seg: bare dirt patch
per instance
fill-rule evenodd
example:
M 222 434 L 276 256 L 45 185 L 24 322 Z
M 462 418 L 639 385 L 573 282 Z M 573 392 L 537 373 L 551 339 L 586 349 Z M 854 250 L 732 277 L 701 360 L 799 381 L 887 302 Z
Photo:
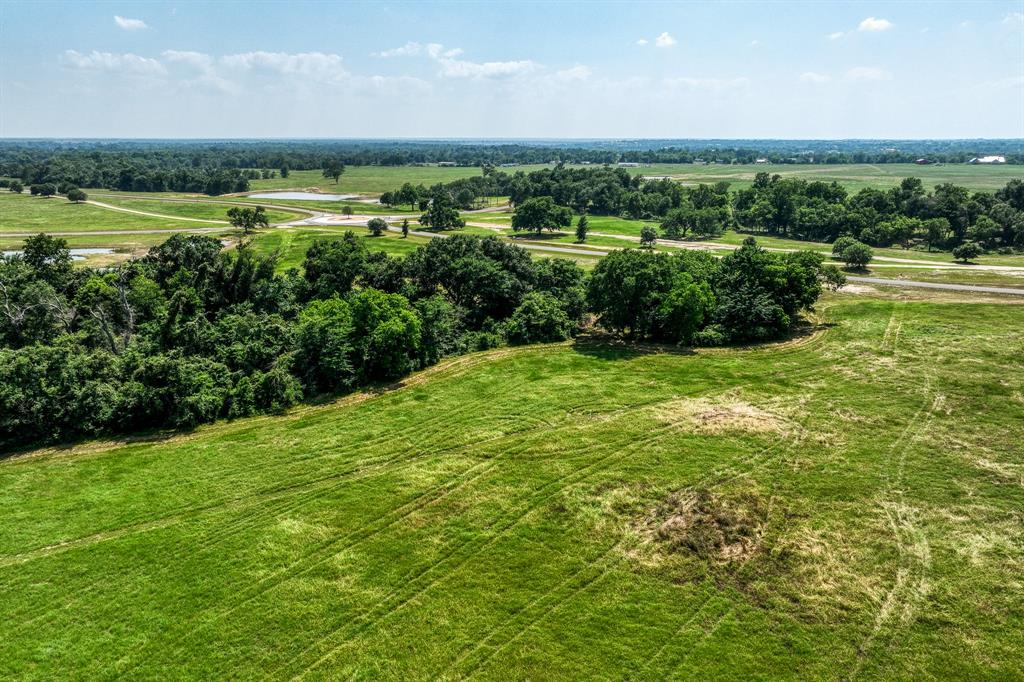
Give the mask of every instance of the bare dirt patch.
M 719 564 L 743 563 L 752 556 L 759 545 L 767 515 L 767 503 L 760 495 L 750 492 L 727 496 L 706 490 L 673 493 L 639 521 L 638 530 L 658 551 L 670 554 L 690 554 L 703 560 Z
M 691 430 L 702 433 L 715 434 L 731 431 L 740 431 L 758 433 L 777 433 L 784 434 L 793 430 L 793 426 L 788 419 L 745 402 L 725 399 L 717 401 L 700 398 L 698 399 L 679 399 L 660 404 L 655 407 L 655 417 L 669 424 L 688 426 Z

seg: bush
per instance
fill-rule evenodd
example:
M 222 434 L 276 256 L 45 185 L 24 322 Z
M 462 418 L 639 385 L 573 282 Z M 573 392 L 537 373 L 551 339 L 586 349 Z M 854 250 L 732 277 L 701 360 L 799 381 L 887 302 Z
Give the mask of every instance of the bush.
M 373 236 L 377 237 L 382 235 L 388 228 L 386 221 L 380 218 L 372 218 L 367 223 L 367 227 Z
M 832 252 L 833 256 L 839 257 L 848 246 L 858 243 L 858 240 L 849 235 L 843 235 L 835 239 L 832 245 Z
M 967 262 L 978 257 L 983 254 L 983 250 L 981 246 L 974 242 L 966 242 L 953 249 L 952 253 L 955 259 L 962 262 Z
M 67 191 L 66 196 L 68 200 L 76 203 L 85 202 L 88 198 L 86 193 L 80 189 L 76 188 L 73 188 Z
M 352 345 L 355 351 L 360 378 L 365 381 L 396 378 L 413 370 L 419 355 L 422 329 L 421 320 L 406 298 L 397 294 L 389 294 L 373 289 L 364 289 L 354 294 L 350 300 L 352 316 Z
M 507 335 L 510 343 L 519 344 L 560 341 L 570 338 L 574 325 L 557 299 L 546 293 L 533 292 L 527 295 L 521 305 L 514 312 L 507 325 Z
M 839 256 L 849 268 L 862 269 L 866 267 L 873 258 L 873 252 L 871 248 L 865 244 L 859 242 L 855 242 L 845 247 Z
M 296 331 L 296 352 L 293 362 L 293 369 L 310 393 L 347 390 L 354 385 L 355 375 L 351 337 L 353 327 L 351 310 L 348 303 L 338 298 L 310 302 L 300 314 Z

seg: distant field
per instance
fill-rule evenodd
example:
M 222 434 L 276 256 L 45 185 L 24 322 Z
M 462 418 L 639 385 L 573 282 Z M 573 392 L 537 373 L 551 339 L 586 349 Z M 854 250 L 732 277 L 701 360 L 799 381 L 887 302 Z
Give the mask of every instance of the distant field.
M 61 197 L 43 198 L 0 191 L 0 235 L 7 233 L 87 231 L 163 229 L 181 228 L 194 229 L 198 227 L 218 227 L 213 224 L 206 224 L 127 213 L 85 204 L 74 204 Z
M 586 343 L 506 349 L 457 359 L 403 381 L 402 388 L 296 410 L 289 415 L 225 422 L 149 442 L 83 444 L 0 460 L 0 677 L 9 678 L 578 679 L 581 670 L 609 679 L 1019 679 L 1024 676 L 1024 613 L 1021 609 L 1024 407 L 1021 306 L 909 302 L 901 292 L 872 297 L 835 293 L 821 303 L 824 326 L 809 338 L 757 348 L 679 352 Z
M 232 207 L 218 205 L 212 202 L 202 201 L 191 203 L 180 201 L 162 201 L 154 199 L 137 199 L 121 195 L 113 196 L 105 195 L 94 195 L 89 198 L 108 204 L 132 210 L 198 219 L 228 221 L 227 211 Z M 269 222 L 273 223 L 291 221 L 306 215 L 300 212 L 291 212 L 272 209 L 266 211 Z
M 790 165 L 727 165 L 655 164 L 650 166 L 626 169 L 631 173 L 650 177 L 669 176 L 686 184 L 711 183 L 728 180 L 735 188 L 750 186 L 757 172 L 765 172 L 809 180 L 838 181 L 853 192 L 865 187 L 884 189 L 895 186 L 905 177 L 919 177 L 929 189 L 936 184 L 951 182 L 976 190 L 992 191 L 1002 187 L 1012 178 L 1024 178 L 1024 166 L 985 166 L 961 164 L 922 166 L 911 164 Z M 292 171 L 290 177 L 251 181 L 252 190 L 315 187 L 319 187 L 325 192 L 378 194 L 399 188 L 405 182 L 428 185 L 481 174 L 481 169 L 474 167 L 443 168 L 434 166 L 407 167 L 348 166 L 337 185 L 332 180 L 322 177 L 321 171 Z M 548 165 L 524 165 L 500 170 L 507 172 L 523 172 L 552 167 Z
M 727 181 L 735 188 L 750 186 L 757 172 L 765 172 L 809 180 L 836 181 L 843 185 L 852 193 L 866 187 L 885 189 L 898 185 L 903 178 L 910 177 L 920 178 L 929 190 L 935 185 L 950 182 L 976 190 L 992 191 L 1001 188 L 1011 179 L 1024 177 L 1024 166 L 1004 165 L 992 166 L 960 164 L 920 166 L 913 164 L 792 165 L 707 165 L 666 164 L 630 170 L 648 176 L 670 176 L 687 184 L 708 183 Z
M 300 267 L 307 251 L 314 241 L 320 239 L 338 239 L 345 233 L 345 229 L 290 228 L 263 231 L 258 234 L 253 243 L 254 249 L 260 253 L 280 252 L 282 257 L 279 266 L 283 270 L 293 267 Z M 371 251 L 381 251 L 394 255 L 404 255 L 429 241 L 429 238 L 411 236 L 405 239 L 396 233 L 386 233 L 378 237 L 373 237 L 365 227 L 355 226 L 351 229 Z

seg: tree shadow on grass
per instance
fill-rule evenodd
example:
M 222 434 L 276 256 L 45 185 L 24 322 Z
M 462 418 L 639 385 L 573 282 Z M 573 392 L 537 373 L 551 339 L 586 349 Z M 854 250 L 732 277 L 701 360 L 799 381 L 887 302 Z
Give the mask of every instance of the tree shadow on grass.
M 633 341 L 611 333 L 599 331 L 588 332 L 576 338 L 572 345 L 574 351 L 587 356 L 607 361 L 626 360 L 644 356 L 657 355 L 695 356 L 703 352 L 718 350 L 727 350 L 743 351 L 771 349 L 784 344 L 799 342 L 836 326 L 837 323 L 801 321 L 784 337 L 769 341 L 749 343 L 740 343 L 714 347 L 691 347 L 645 341 Z

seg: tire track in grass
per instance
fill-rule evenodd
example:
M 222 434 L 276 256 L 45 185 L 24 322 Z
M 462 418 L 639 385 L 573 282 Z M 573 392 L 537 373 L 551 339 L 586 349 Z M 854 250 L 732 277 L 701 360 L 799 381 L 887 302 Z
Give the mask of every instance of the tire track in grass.
M 538 500 L 532 508 L 528 508 L 520 517 L 509 524 L 496 535 L 483 547 L 452 568 L 449 573 L 456 571 L 464 565 L 472 558 L 492 545 L 510 529 L 538 509 L 537 504 L 549 498 L 573 484 L 589 478 L 596 471 L 579 478 Z M 641 441 L 633 441 L 627 452 L 620 453 L 618 460 L 623 459 L 633 451 L 662 439 L 669 432 L 678 430 L 679 424 L 670 424 L 662 427 L 655 434 Z M 327 637 L 343 638 L 343 642 L 329 651 L 305 670 L 295 675 L 294 679 L 299 679 L 326 661 L 350 642 L 347 630 L 335 632 Z M 360 626 L 356 634 L 381 621 L 408 604 L 415 598 L 432 587 L 445 577 L 441 576 L 373 621 Z M 766 448 L 756 451 L 743 461 L 757 463 L 769 457 L 771 452 L 780 447 L 785 441 L 781 439 Z M 718 474 L 723 482 L 739 476 L 743 472 L 737 472 L 731 477 L 724 477 L 717 471 L 707 475 L 706 480 Z M 652 405 L 664 401 L 660 398 L 630 412 L 646 409 Z M 428 568 L 426 572 L 431 572 L 439 566 L 440 562 Z M 615 456 L 614 452 L 602 458 L 601 462 Z M 421 574 L 408 579 L 412 581 L 419 579 Z M 298 655 L 304 655 L 305 651 Z M 592 466 L 600 462 L 595 462 Z
M 470 484 L 484 475 L 497 465 L 498 460 L 512 451 L 506 451 L 498 454 L 460 474 L 459 478 L 481 466 L 487 465 L 485 470 L 475 472 L 470 478 L 456 485 L 449 485 L 456 480 L 449 481 L 395 510 L 376 522 L 321 544 L 296 561 L 261 580 L 252 588 L 245 591 L 246 595 L 243 600 L 227 610 L 213 616 L 194 630 L 184 634 L 175 641 L 179 645 L 184 640 L 194 635 L 199 631 L 221 620 L 248 603 L 288 580 L 303 574 L 330 560 L 342 551 L 346 551 L 390 528 L 418 510 L 447 497 L 451 493 Z M 352 540 L 348 544 L 340 548 L 335 552 L 318 558 L 314 556 L 319 552 L 330 549 L 344 540 Z M 514 434 L 504 434 L 487 441 L 495 441 L 523 437 L 522 431 Z M 380 526 L 379 521 L 397 513 L 402 512 L 386 524 Z M 131 668 L 118 672 L 124 674 L 141 663 L 137 663 Z M 527 432 L 538 431 L 547 429 L 535 429 Z M 375 529 L 370 530 L 369 526 L 376 525 Z M 527 443 L 521 447 L 526 448 L 531 444 Z M 370 531 L 361 535 L 360 531 Z M 312 564 L 304 565 L 312 559 Z
M 608 464 L 623 460 L 637 450 L 659 440 L 672 430 L 672 425 L 659 428 L 646 438 L 627 440 L 621 449 L 617 441 L 611 452 L 593 461 L 589 464 L 550 481 L 534 491 L 533 495 L 522 501 L 526 506 L 516 517 L 509 514 L 495 519 L 487 528 L 493 530 L 501 520 L 505 522 L 486 542 L 478 536 L 455 548 L 438 561 L 400 581 L 405 587 L 414 586 L 426 576 L 436 571 L 454 557 L 456 552 L 474 546 L 473 550 L 448 571 L 453 572 L 481 553 L 494 545 L 523 520 L 540 510 L 540 504 L 572 485 L 582 482 L 594 474 L 606 469 Z M 326 639 L 342 639 L 341 643 L 331 648 L 292 679 L 299 679 L 331 658 L 346 645 L 351 643 L 351 638 L 400 610 L 446 577 L 443 575 L 432 580 L 422 587 L 418 587 L 406 597 L 393 592 L 381 602 L 357 617 L 358 623 L 350 621 L 342 628 L 331 633 L 303 651 L 290 663 L 297 664 L 297 659 L 313 648 L 322 645 Z M 371 612 L 381 610 L 380 614 L 371 618 Z M 384 603 L 397 601 L 393 606 Z M 553 486 L 554 491 L 544 492 Z M 348 631 L 356 627 L 354 633 Z
M 608 559 L 620 545 L 622 541 L 617 541 L 592 561 L 585 564 L 560 582 L 532 600 L 518 611 L 513 618 L 517 618 L 538 606 L 544 607 L 546 611 L 558 604 L 566 601 L 576 592 L 582 589 L 594 580 L 584 576 L 593 572 L 600 567 L 606 567 Z M 490 640 L 510 623 L 505 623 L 498 627 L 492 628 L 484 639 L 479 640 L 473 648 L 466 650 L 442 673 L 438 677 L 445 678 L 454 669 L 458 678 L 464 679 L 469 677 L 475 669 L 479 668 L 483 661 L 475 663 L 471 661 L 478 651 L 489 645 Z M 569 594 L 564 597 L 559 594 L 569 586 Z
M 215 534 L 214 539 L 205 543 L 202 552 L 210 550 L 216 541 L 248 526 L 257 524 L 285 511 L 292 511 L 316 500 L 296 498 L 294 504 L 288 504 L 292 498 L 285 496 L 294 493 L 297 486 L 279 486 L 272 491 L 272 496 L 267 498 L 262 495 L 258 498 L 250 497 L 220 505 L 216 505 L 202 511 L 215 513 L 236 503 L 240 506 L 249 507 L 260 504 L 260 513 L 239 520 Z M 441 449 L 437 452 L 425 453 L 414 458 L 419 460 L 459 451 L 469 450 L 483 444 L 494 443 L 502 440 L 515 439 L 525 436 L 538 429 L 528 429 L 505 434 Z M 69 603 L 53 609 L 22 624 L 22 627 L 36 623 L 47 616 L 66 609 L 83 600 L 98 585 L 104 582 L 101 578 L 85 589 L 80 591 L 77 597 Z M 323 481 L 337 479 L 346 472 L 337 473 L 303 482 L 317 484 Z M 264 499 L 278 499 L 282 499 L 282 505 L 271 508 L 262 505 Z M 367 476 L 360 476 L 355 479 L 347 479 L 344 483 L 367 478 Z M 374 470 L 383 470 L 388 462 L 383 462 Z M 548 428 L 544 423 L 538 428 Z M 405 462 L 397 463 L 404 466 Z
M 725 471 L 716 469 L 688 485 L 687 488 L 708 487 L 717 487 L 745 475 L 749 475 L 763 464 L 771 460 L 773 452 L 781 448 L 785 451 L 790 451 L 801 441 L 806 431 L 804 425 L 799 423 L 795 436 L 791 438 L 780 438 L 767 447 L 756 451 L 747 457 L 741 458 L 727 467 Z M 485 639 L 480 641 L 469 650 L 465 647 L 460 655 L 441 676 L 445 675 L 454 667 L 459 667 L 462 661 L 473 655 L 485 642 L 493 637 L 498 630 L 505 627 L 505 624 L 491 629 Z M 739 469 L 738 465 L 751 465 L 746 471 Z M 463 677 L 469 674 L 462 671 L 458 676 Z M 530 609 L 532 603 L 522 610 Z
M 926 534 L 916 521 L 916 510 L 907 505 L 904 481 L 908 450 L 920 441 L 929 429 L 936 413 L 944 403 L 945 397 L 934 393 L 935 371 L 929 370 L 919 388 L 930 400 L 917 411 L 890 447 L 895 463 L 895 473 L 888 472 L 882 507 L 895 541 L 899 561 L 892 585 L 881 603 L 870 632 L 860 643 L 850 673 L 843 679 L 854 680 L 859 676 L 880 634 L 899 615 L 899 621 L 892 624 L 896 631 L 907 628 L 916 618 L 917 603 L 925 598 L 929 590 L 928 577 L 931 566 L 930 545 Z M 882 349 L 888 351 L 895 359 L 898 355 L 902 321 L 897 321 L 895 308 L 882 340 Z

